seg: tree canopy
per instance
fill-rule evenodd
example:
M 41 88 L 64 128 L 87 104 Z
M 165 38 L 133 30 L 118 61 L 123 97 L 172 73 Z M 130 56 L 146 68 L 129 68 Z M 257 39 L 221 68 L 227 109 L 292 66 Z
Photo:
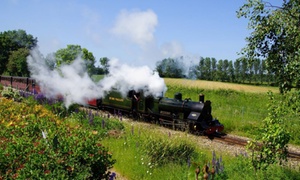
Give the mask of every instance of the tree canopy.
M 180 78 L 184 77 L 184 69 L 185 67 L 183 63 L 182 64 L 182 59 L 179 59 L 167 58 L 160 61 L 158 61 L 156 65 L 156 70 L 162 78 L 163 77 Z
M 81 48 L 81 46 L 79 45 L 67 45 L 67 48 L 60 49 L 56 51 L 55 56 L 56 62 L 55 62 L 57 67 L 61 66 L 63 64 L 68 64 L 72 63 L 75 59 L 79 57 L 85 60 L 86 61 L 87 69 L 90 75 L 92 73 L 94 68 L 95 58 L 92 52 L 90 52 L 85 48 Z
M 300 5 L 299 0 L 283 0 L 282 6 L 276 6 L 268 2 L 257 0 L 248 0 L 239 10 L 237 13 L 238 17 L 244 17 L 249 19 L 248 28 L 253 30 L 249 37 L 247 37 L 247 45 L 243 50 L 243 54 L 249 58 L 247 59 L 261 58 L 265 58 L 268 70 L 274 73 L 280 86 L 280 91 L 283 93 L 289 91 L 292 87 L 300 88 L 300 14 Z
M 20 65 L 25 63 L 26 65 L 26 57 L 29 55 L 26 52 L 36 47 L 37 43 L 37 38 L 34 38 L 31 34 L 27 34 L 26 31 L 22 30 L 12 30 L 14 31 L 9 31 L 1 32 L 0 35 L 0 74 L 7 73 L 13 75 L 22 74 L 26 75 L 28 71 L 27 69 Z M 16 62 L 11 62 L 13 61 L 18 61 Z

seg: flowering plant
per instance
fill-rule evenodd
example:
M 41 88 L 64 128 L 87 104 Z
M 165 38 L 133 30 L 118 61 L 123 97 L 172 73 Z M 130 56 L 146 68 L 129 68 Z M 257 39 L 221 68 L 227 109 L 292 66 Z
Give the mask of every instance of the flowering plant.
M 108 152 L 108 149 L 102 146 L 100 140 L 100 134 L 95 131 L 90 131 L 85 129 L 80 126 L 71 126 L 63 121 L 46 109 L 39 105 L 31 106 L 21 103 L 16 103 L 11 100 L 4 99 L 0 99 L 0 165 L 0 179 L 28 179 L 32 178 L 43 179 L 85 179 L 89 178 L 96 179 L 107 179 L 110 173 L 106 171 L 116 162 L 112 158 L 112 154 Z

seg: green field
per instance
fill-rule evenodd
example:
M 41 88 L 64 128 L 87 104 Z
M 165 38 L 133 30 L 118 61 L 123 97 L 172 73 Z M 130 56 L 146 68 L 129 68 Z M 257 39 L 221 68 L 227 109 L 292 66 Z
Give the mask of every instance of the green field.
M 164 78 L 164 80 L 168 88 L 167 92 L 165 94 L 166 97 L 173 98 L 176 92 L 181 92 L 184 98 L 190 98 L 195 101 L 199 100 L 198 95 L 200 94 L 204 94 L 206 100 L 212 101 L 212 115 L 225 125 L 224 133 L 227 133 L 250 137 L 251 138 L 259 133 L 258 128 L 262 126 L 262 121 L 268 116 L 268 107 L 269 99 L 267 94 L 269 91 L 274 93 L 276 98 L 280 98 L 279 89 L 280 88 L 267 86 L 260 86 L 219 82 L 199 80 Z M 300 145 L 300 136 L 298 132 L 300 132 L 300 123 L 298 117 L 291 116 L 287 122 L 285 122 L 286 128 L 291 134 L 291 143 L 293 144 Z M 100 80 L 104 76 L 94 76 L 93 79 Z
M 267 93 L 268 91 L 272 91 L 277 99 L 279 97 L 278 88 L 272 87 L 266 87 L 245 85 L 239 84 L 216 82 L 196 80 L 176 79 L 172 79 L 166 78 L 165 81 L 167 85 L 168 89 L 165 96 L 172 98 L 176 92 L 181 92 L 184 98 L 190 98 L 195 101 L 199 99 L 197 94 L 204 94 L 206 100 L 212 101 L 212 115 L 225 125 L 225 133 L 240 135 L 249 137 L 253 137 L 259 133 L 258 128 L 262 126 L 262 120 L 264 120 L 268 114 L 268 105 L 269 101 Z M 286 129 L 291 133 L 291 143 L 293 144 L 300 145 L 300 136 L 298 132 L 300 131 L 300 126 L 299 117 L 291 116 L 288 121 L 285 122 Z

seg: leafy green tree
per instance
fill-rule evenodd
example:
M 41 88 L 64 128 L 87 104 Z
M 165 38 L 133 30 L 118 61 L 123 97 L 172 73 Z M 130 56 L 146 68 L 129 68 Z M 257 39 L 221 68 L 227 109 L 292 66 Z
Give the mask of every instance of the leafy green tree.
M 9 60 L 9 58 L 13 51 L 16 51 L 21 48 L 25 48 L 29 50 L 33 49 L 37 44 L 37 38 L 35 38 L 31 35 L 26 33 L 26 31 L 22 30 L 14 30 L 10 31 L 0 32 L 0 74 L 2 74 L 6 71 L 7 67 L 6 66 Z M 13 59 L 16 57 L 12 58 Z
M 217 60 L 215 58 L 211 58 L 211 64 L 212 78 L 213 81 L 217 80 Z
M 262 141 L 262 145 L 256 152 L 254 149 L 257 147 L 254 143 L 252 162 L 255 169 L 266 169 L 269 165 L 286 159 L 287 153 L 287 147 L 290 137 L 284 126 L 283 122 L 285 122 L 284 116 L 288 113 L 294 113 L 299 116 L 299 108 L 293 108 L 295 104 L 299 105 L 300 79 L 300 5 L 299 0 L 283 0 L 282 6 L 275 6 L 270 3 L 259 0 L 249 0 L 238 10 L 238 17 L 242 17 L 249 18 L 249 28 L 254 30 L 247 39 L 248 43 L 243 52 L 248 59 L 260 58 L 265 60 L 267 69 L 270 74 L 274 73 L 279 84 L 280 92 L 283 94 L 282 101 L 278 102 L 271 96 L 270 112 L 263 125 L 262 132 L 258 137 L 258 141 Z M 296 92 L 288 93 L 294 87 L 296 87 Z M 294 101 L 293 103 L 289 102 Z
M 99 60 L 105 74 L 108 74 L 109 72 L 109 63 L 110 59 L 106 57 L 101 57 L 103 58 L 99 58 L 101 59 Z
M 223 65 L 222 69 L 224 77 L 225 82 L 226 81 L 229 81 L 229 70 L 228 72 L 229 66 L 229 62 L 226 58 L 224 61 L 223 59 Z
M 236 78 L 236 82 L 241 82 L 241 61 L 240 60 L 236 60 L 234 63 L 234 73 Z
M 239 10 L 237 14 L 240 17 L 244 17 L 249 19 L 249 23 L 248 25 L 249 29 L 253 30 L 249 37 L 246 39 L 248 43 L 245 49 L 243 49 L 243 53 L 250 59 L 254 59 L 256 57 L 266 59 L 267 68 L 276 75 L 280 90 L 283 93 L 289 91 L 292 87 L 300 88 L 300 14 L 300 5 L 299 0 L 283 0 L 282 5 L 280 6 L 276 6 L 268 2 L 257 0 L 248 0 Z
M 208 80 L 212 80 L 211 67 L 211 58 L 207 57 L 204 59 L 204 69 L 205 79 Z
M 184 68 L 185 68 L 181 61 L 183 59 L 179 59 L 167 58 L 160 61 L 158 61 L 156 65 L 156 70 L 162 78 L 163 77 L 180 78 L 184 77 Z
M 259 77 L 258 75 L 261 64 L 261 63 L 260 59 L 256 58 L 255 60 L 254 58 L 253 65 L 254 79 L 256 82 L 257 84 L 259 80 L 258 76 Z
M 12 51 L 7 64 L 7 70 L 10 75 L 15 76 L 29 76 L 29 71 L 27 65 L 27 57 L 29 54 L 29 50 L 26 48 L 21 48 L 15 51 Z
M 90 73 L 88 74 L 93 74 L 93 73 L 95 69 L 95 65 L 94 67 L 95 61 L 95 57 L 94 57 L 92 52 L 90 52 L 85 48 L 83 48 L 82 51 L 83 55 L 82 53 L 82 57 L 85 61 L 86 59 L 87 64 L 86 62 L 87 66 L 87 71 Z
M 57 52 L 56 50 L 55 57 L 56 61 L 55 62 L 57 67 L 59 67 L 63 64 L 71 64 L 75 59 L 79 57 L 85 60 L 87 69 L 89 74 L 91 75 L 93 71 L 94 68 L 95 58 L 91 52 L 90 52 L 85 48 L 82 49 L 80 45 L 67 45 L 67 48 L 61 49 L 60 48 Z
M 49 68 L 50 69 L 52 70 L 55 69 L 55 53 L 51 53 L 47 54 L 47 55 L 45 59 L 45 61 L 47 65 Z
M 241 78 L 243 83 L 247 80 L 248 74 L 248 62 L 246 58 L 244 57 L 243 57 L 239 59 L 241 62 Z
M 235 78 L 234 71 L 233 62 L 231 61 L 229 61 L 228 72 L 229 81 L 231 82 L 235 82 Z
M 217 66 L 217 77 L 218 81 L 223 81 L 221 82 L 225 81 L 223 67 L 223 60 L 219 60 Z
M 205 78 L 205 65 L 204 58 L 202 57 L 200 57 L 199 66 L 198 70 L 199 68 L 199 77 L 197 78 L 204 80 Z

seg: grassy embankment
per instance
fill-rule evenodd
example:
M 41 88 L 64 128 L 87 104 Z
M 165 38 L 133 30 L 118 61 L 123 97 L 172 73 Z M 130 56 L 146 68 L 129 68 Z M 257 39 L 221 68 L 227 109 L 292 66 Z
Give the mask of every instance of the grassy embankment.
M 212 114 L 224 124 L 226 133 L 235 134 L 250 137 L 252 137 L 258 133 L 258 127 L 261 127 L 262 120 L 268 115 L 268 103 L 270 103 L 267 93 L 268 91 L 272 91 L 276 98 L 281 98 L 277 87 L 272 87 L 256 86 L 237 84 L 227 83 L 195 80 L 175 79 L 164 78 L 168 88 L 168 90 L 165 96 L 172 97 L 175 92 L 182 92 L 184 99 L 189 97 L 194 100 L 198 100 L 198 94 L 205 94 L 205 98 L 212 101 Z M 300 137 L 298 132 L 300 131 L 300 123 L 298 117 L 293 116 L 288 118 L 290 120 L 284 122 L 292 137 L 290 142 L 293 144 L 300 145 Z
M 134 123 L 127 122 L 125 126 L 125 132 L 118 137 L 105 139 L 103 143 L 109 147 L 117 161 L 115 165 L 116 170 L 129 179 L 195 179 L 195 170 L 198 164 L 202 168 L 205 163 L 209 163 L 211 169 L 213 156 L 210 148 L 206 148 L 201 146 L 195 146 L 191 136 L 181 131 L 176 135 L 171 135 L 167 129 L 163 132 L 159 130 L 152 125 L 144 126 Z M 269 90 L 277 94 L 277 88 L 262 87 L 234 84 L 204 81 L 197 81 L 178 79 L 164 79 L 169 89 L 166 93 L 166 97 L 173 97 L 174 92 L 182 92 L 185 99 L 189 97 L 194 100 L 198 100 L 198 94 L 202 93 L 206 95 L 206 99 L 210 99 L 213 103 L 213 112 L 214 116 L 219 118 L 222 123 L 224 123 L 226 132 L 236 134 L 243 135 L 251 137 L 257 133 L 257 128 L 261 125 L 261 121 L 267 116 L 267 106 L 268 100 L 267 93 Z M 222 155 L 223 173 L 216 175 L 215 179 L 293 179 L 298 176 L 299 170 L 294 171 L 287 168 L 275 165 L 265 172 L 255 172 L 247 160 L 241 155 L 234 157 L 218 150 L 216 152 L 218 159 Z M 152 162 L 148 152 L 155 151 L 162 153 L 166 158 L 172 149 L 180 149 L 177 143 L 182 143 L 186 146 L 195 148 L 188 162 L 187 158 L 185 163 L 171 162 L 160 165 L 155 165 L 160 163 Z M 152 139 L 161 139 L 162 142 L 149 147 L 149 144 L 154 144 Z M 297 142 L 297 133 L 292 142 Z M 289 125 L 296 131 L 297 127 Z M 166 146 L 165 142 L 171 145 Z M 200 178 L 204 175 L 201 172 Z M 178 158 L 178 155 L 173 158 Z

